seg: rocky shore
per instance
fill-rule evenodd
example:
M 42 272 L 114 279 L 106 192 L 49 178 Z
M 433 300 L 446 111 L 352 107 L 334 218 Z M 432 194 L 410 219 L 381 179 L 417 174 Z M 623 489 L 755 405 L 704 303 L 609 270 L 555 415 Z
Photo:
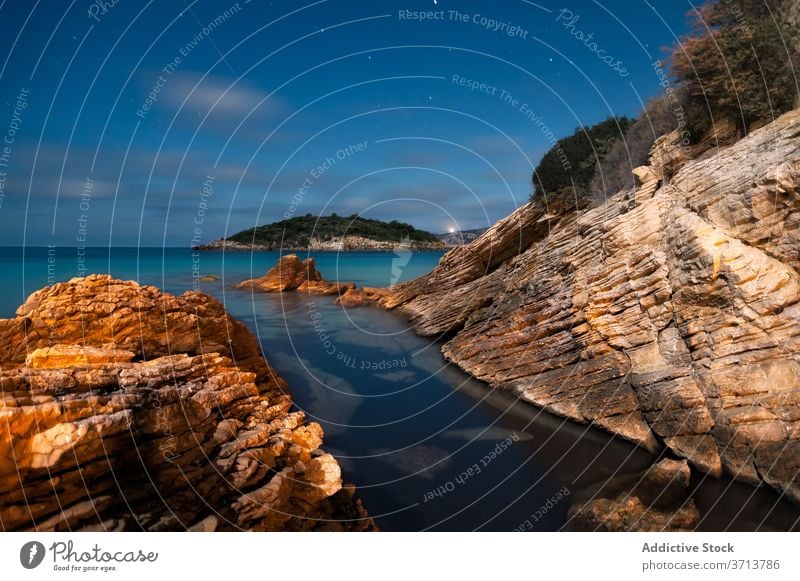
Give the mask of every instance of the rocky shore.
M 648 166 L 635 169 L 638 187 L 618 193 L 598 208 L 577 208 L 559 199 L 527 204 L 470 244 L 450 250 L 430 274 L 392 289 L 376 304 L 408 314 L 420 334 L 444 339 L 443 356 L 476 377 L 560 416 L 593 424 L 651 450 L 687 460 L 691 469 L 719 476 L 724 471 L 748 483 L 769 486 L 799 503 L 800 495 L 800 111 L 792 111 L 730 147 L 690 160 L 673 135 L 657 140 Z M 584 515 L 591 513 L 590 506 L 575 510 Z M 677 523 L 690 523 L 688 512 Z
M 202 292 L 188 292 L 176 298 L 155 288 L 95 275 L 44 288 L 30 296 L 13 319 L 0 320 L 0 530 L 71 530 L 370 530 L 376 528 L 349 486 L 343 485 L 338 462 L 322 449 L 322 429 L 294 409 L 286 385 L 263 357 L 258 343 L 245 326 L 228 316 L 220 303 Z
M 442 250 L 448 247 L 444 242 L 390 241 L 375 240 L 359 236 L 346 236 L 342 237 L 335 237 L 329 240 L 323 240 L 312 238 L 307 247 L 296 247 L 292 246 L 282 247 L 275 245 L 247 244 L 231 240 L 219 239 L 206 244 L 193 247 L 194 250 L 264 251 L 304 252 L 317 251 L 342 252 L 356 251 L 373 252 L 414 251 L 429 251 Z

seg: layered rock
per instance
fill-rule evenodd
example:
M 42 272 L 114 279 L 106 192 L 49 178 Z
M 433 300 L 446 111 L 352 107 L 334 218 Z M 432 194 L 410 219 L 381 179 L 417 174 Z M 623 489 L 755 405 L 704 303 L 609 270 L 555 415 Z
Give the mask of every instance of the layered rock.
M 675 136 L 657 141 L 650 166 L 637 169 L 637 188 L 618 193 L 600 207 L 580 212 L 560 212 L 539 202 L 527 204 L 472 243 L 449 251 L 429 275 L 394 288 L 379 304 L 407 312 L 422 335 L 443 337 L 445 357 L 476 377 L 557 414 L 605 428 L 653 451 L 665 447 L 698 469 L 717 475 L 724 469 L 749 483 L 765 482 L 800 502 L 800 189 L 800 111 L 792 111 L 727 149 L 691 162 L 674 142 Z
M 302 260 L 295 254 L 290 254 L 280 258 L 276 265 L 261 277 L 247 280 L 237 284 L 236 288 L 257 290 L 263 292 L 278 292 L 295 291 L 323 295 L 340 295 L 356 286 L 352 283 L 332 283 L 325 281 L 317 269 L 313 257 Z
M 343 486 L 337 461 L 321 449 L 322 429 L 294 410 L 284 383 L 262 357 L 258 343 L 243 325 L 227 315 L 219 302 L 200 292 L 189 292 L 178 297 L 105 276 L 91 276 L 48 287 L 32 295 L 11 320 L 0 320 L 0 529 L 7 530 L 362 530 L 375 527 L 348 486 Z
M 375 304 L 388 295 L 390 291 L 387 289 L 368 287 L 354 287 L 349 289 L 343 294 L 337 298 L 335 302 L 347 308 L 352 308 L 364 306 L 370 306 Z

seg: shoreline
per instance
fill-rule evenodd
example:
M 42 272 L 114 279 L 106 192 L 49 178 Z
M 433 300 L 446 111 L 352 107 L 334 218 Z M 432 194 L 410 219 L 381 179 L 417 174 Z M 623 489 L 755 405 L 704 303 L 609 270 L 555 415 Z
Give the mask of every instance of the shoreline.
M 327 253 L 331 254 L 340 253 L 395 253 L 390 249 L 344 249 L 338 250 L 290 247 L 278 248 L 259 247 L 249 248 L 223 247 L 213 247 L 209 248 L 199 247 L 193 247 L 189 249 L 191 252 L 199 251 L 205 252 L 214 251 L 254 252 L 306 253 Z M 415 253 L 445 253 L 455 247 L 445 247 L 438 249 L 409 249 L 408 251 Z

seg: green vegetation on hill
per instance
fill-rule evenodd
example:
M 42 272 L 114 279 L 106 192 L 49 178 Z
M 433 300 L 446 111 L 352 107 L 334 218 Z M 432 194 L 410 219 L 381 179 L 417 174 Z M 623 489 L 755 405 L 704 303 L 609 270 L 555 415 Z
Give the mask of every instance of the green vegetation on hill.
M 407 238 L 410 242 L 425 243 L 439 243 L 438 237 L 431 233 L 417 229 L 406 223 L 396 221 L 386 222 L 361 217 L 354 215 L 343 217 L 335 214 L 319 217 L 308 214 L 245 230 L 230 237 L 226 240 L 242 243 L 289 248 L 298 248 L 307 247 L 312 238 L 322 241 L 327 241 L 344 236 L 357 236 L 377 241 L 400 242 Z
M 800 18 L 796 0 L 708 0 L 689 13 L 693 26 L 692 33 L 671 49 L 668 62 L 655 64 L 654 69 L 662 82 L 663 93 L 649 101 L 640 116 L 634 120 L 609 118 L 593 126 L 580 128 L 571 136 L 561 140 L 546 153 L 533 174 L 534 192 L 532 197 L 570 202 L 577 197 L 578 204 L 592 199 L 595 203 L 634 185 L 632 169 L 647 162 L 649 151 L 655 140 L 677 128 L 681 132 L 680 141 L 691 155 L 699 155 L 707 148 L 737 140 L 753 129 L 771 121 L 800 103 L 798 81 L 800 70 Z
M 533 175 L 533 182 L 536 196 L 556 197 L 581 195 L 587 192 L 595 173 L 598 164 L 612 148 L 617 141 L 623 138 L 631 122 L 625 117 L 616 118 L 611 117 L 602 122 L 590 127 L 579 127 L 572 136 L 562 139 L 544 155 Z
M 630 124 L 623 139 L 616 140 L 612 147 L 598 164 L 590 188 L 592 202 L 600 203 L 610 196 L 634 186 L 633 169 L 647 163 L 651 147 L 657 138 L 670 132 L 684 123 L 685 116 L 682 112 L 681 103 L 684 97 L 680 91 L 673 90 L 658 98 L 651 99 L 640 116 Z

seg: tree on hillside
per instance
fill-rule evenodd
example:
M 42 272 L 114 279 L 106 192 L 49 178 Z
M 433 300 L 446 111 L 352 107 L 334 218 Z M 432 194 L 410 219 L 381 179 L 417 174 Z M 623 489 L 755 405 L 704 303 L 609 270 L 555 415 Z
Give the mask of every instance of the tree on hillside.
M 743 136 L 754 124 L 767 122 L 792 108 L 798 92 L 797 74 L 800 70 L 800 59 L 797 52 L 798 28 L 780 16 L 785 13 L 787 3 L 797 0 L 713 0 L 692 12 L 694 34 L 683 39 L 673 50 L 670 58 L 672 74 L 685 89 L 687 96 L 686 116 L 692 137 L 696 141 L 711 133 L 714 124 L 724 120 L 734 123 Z
M 682 101 L 681 95 L 666 95 L 659 98 L 651 99 L 640 116 L 632 122 L 623 139 L 618 140 L 599 164 L 590 185 L 590 190 L 593 201 L 599 203 L 615 193 L 634 187 L 633 169 L 647 163 L 651 147 L 657 138 L 670 132 L 679 126 L 678 116 Z
M 533 174 L 534 196 L 553 196 L 557 197 L 577 195 L 583 197 L 587 192 L 599 162 L 607 155 L 617 141 L 624 136 L 631 121 L 624 117 L 617 118 L 611 117 L 593 126 L 577 128 L 573 135 L 557 142 L 543 157 Z

